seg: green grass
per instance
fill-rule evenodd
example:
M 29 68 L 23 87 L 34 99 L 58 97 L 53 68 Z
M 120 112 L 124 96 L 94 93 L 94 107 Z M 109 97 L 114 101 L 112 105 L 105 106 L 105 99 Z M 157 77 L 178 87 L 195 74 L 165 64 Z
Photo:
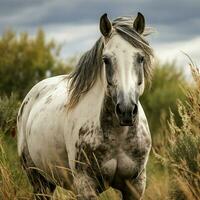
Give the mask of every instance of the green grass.
M 21 167 L 19 159 L 17 155 L 16 138 L 5 136 L 1 136 L 4 134 L 0 134 L 0 186 L 0 199 L 11 200 L 17 199 L 30 198 L 31 196 L 31 188 L 27 178 L 24 172 Z

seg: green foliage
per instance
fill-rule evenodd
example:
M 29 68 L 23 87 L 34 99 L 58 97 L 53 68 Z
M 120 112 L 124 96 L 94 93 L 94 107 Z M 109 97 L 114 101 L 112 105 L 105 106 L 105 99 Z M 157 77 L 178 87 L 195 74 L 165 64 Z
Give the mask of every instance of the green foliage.
M 12 93 L 10 97 L 8 98 L 7 96 L 1 97 L 0 98 L 0 132 L 12 134 L 13 136 L 15 135 L 16 127 L 16 121 L 18 109 L 20 105 L 20 103 L 17 97 L 17 95 Z
M 195 86 L 185 91 L 187 99 L 187 103 L 185 106 L 180 100 L 178 103 L 178 109 L 182 122 L 181 126 L 177 125 L 174 119 L 174 115 L 172 113 L 170 118 L 169 129 L 170 127 L 169 134 L 170 136 L 167 151 L 169 168 L 171 172 L 171 177 L 174 187 L 171 193 L 171 198 L 176 200 L 198 200 L 200 196 L 200 133 L 200 94 L 200 74 L 198 70 L 193 66 L 191 66 L 195 82 Z
M 164 120 L 164 125 L 169 118 L 169 110 L 171 109 L 173 113 L 174 113 L 176 117 L 175 121 L 179 122 L 180 120 L 177 114 L 178 114 L 176 103 L 177 103 L 177 99 L 184 100 L 185 96 L 183 91 L 181 88 L 183 85 L 184 87 L 188 84 L 184 78 L 182 71 L 180 71 L 174 63 L 168 63 L 161 65 L 158 62 L 155 66 L 153 78 L 151 87 L 146 89 L 144 94 L 141 99 L 149 124 L 154 144 L 159 146 L 159 140 L 163 140 L 163 135 L 162 130 L 163 122 Z
M 72 70 L 76 65 L 78 58 L 77 56 L 73 56 L 73 57 L 67 59 L 67 61 L 63 62 L 65 61 L 61 61 L 60 60 L 59 65 L 55 66 L 51 71 L 51 76 L 60 75 L 66 74 L 72 71 Z
M 14 32 L 10 31 L 5 32 L 0 39 L 0 75 L 1 79 L 0 84 L 0 89 L 1 93 L 0 95 L 5 94 L 8 96 L 10 96 L 12 92 L 18 93 L 20 98 L 24 98 L 25 94 L 30 90 L 32 86 L 42 79 L 46 78 L 47 74 L 52 75 L 59 74 L 61 70 L 63 73 L 69 71 L 69 66 L 65 66 L 62 62 L 58 61 L 57 57 L 59 54 L 60 47 L 52 41 L 46 43 L 45 35 L 43 31 L 39 30 L 37 34 L 34 38 L 29 37 L 27 33 L 21 33 L 18 38 Z

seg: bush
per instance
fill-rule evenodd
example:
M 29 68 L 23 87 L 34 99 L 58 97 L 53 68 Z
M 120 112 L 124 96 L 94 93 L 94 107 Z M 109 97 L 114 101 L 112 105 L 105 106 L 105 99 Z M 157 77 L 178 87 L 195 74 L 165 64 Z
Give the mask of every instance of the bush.
M 15 136 L 16 130 L 16 122 L 17 114 L 20 104 L 20 100 L 19 102 L 18 98 L 16 94 L 10 94 L 12 95 L 8 98 L 7 96 L 0 97 L 0 132 L 7 134 L 11 134 L 14 136 Z
M 60 48 L 54 41 L 46 42 L 45 35 L 43 31 L 39 30 L 36 37 L 32 38 L 26 33 L 21 33 L 19 37 L 12 31 L 5 31 L 0 40 L 0 74 L 1 80 L 0 85 L 1 97 L 4 93 L 9 97 L 13 91 L 19 95 L 20 99 L 24 98 L 25 94 L 31 89 L 31 87 L 39 81 L 47 77 L 47 75 L 51 76 L 61 72 L 68 72 L 70 67 L 57 60 L 59 53 Z
M 169 168 L 171 176 L 171 181 L 174 188 L 171 188 L 171 199 L 182 200 L 198 200 L 200 196 L 200 133 L 200 74 L 197 68 L 191 65 L 193 76 L 195 82 L 195 86 L 185 91 L 187 99 L 185 106 L 180 100 L 178 103 L 178 109 L 182 122 L 181 126 L 178 126 L 174 119 L 174 115 L 172 113 L 170 118 L 169 127 L 169 132 L 170 138 L 168 143 L 167 154 L 167 161 Z
M 175 119 L 178 124 L 180 123 L 180 119 L 178 115 L 178 112 L 176 104 L 177 103 L 177 99 L 184 100 L 185 96 L 183 91 L 181 88 L 182 86 L 186 87 L 188 85 L 185 79 L 182 71 L 173 63 L 170 64 L 168 63 L 161 65 L 157 62 L 154 69 L 154 73 L 151 87 L 146 89 L 141 99 L 142 104 L 149 123 L 150 128 L 154 146 L 162 145 L 160 144 L 164 137 L 163 132 L 163 127 L 166 122 L 169 118 L 169 110 L 171 109 L 175 115 Z

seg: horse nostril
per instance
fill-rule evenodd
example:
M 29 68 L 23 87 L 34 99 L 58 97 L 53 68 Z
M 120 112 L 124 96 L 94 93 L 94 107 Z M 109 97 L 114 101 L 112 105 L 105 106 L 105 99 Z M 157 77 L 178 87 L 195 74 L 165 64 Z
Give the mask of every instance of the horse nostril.
M 138 108 L 136 104 L 135 103 L 132 113 L 134 117 L 137 113 L 138 111 Z
M 119 102 L 116 106 L 116 112 L 118 115 L 122 115 L 123 113 L 120 107 L 120 106 Z

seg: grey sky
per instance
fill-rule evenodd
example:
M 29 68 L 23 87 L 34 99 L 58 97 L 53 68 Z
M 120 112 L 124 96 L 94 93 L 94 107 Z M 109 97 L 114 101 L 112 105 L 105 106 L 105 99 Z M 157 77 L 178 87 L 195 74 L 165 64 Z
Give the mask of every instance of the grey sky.
M 157 31 L 151 38 L 151 42 L 157 53 L 158 57 L 162 60 L 177 58 L 178 52 L 185 51 L 193 57 L 198 64 L 200 62 L 198 50 L 200 45 L 200 0 L 167 0 L 169 1 L 161 0 L 109 0 L 0 0 L 0 34 L 7 28 L 11 27 L 18 32 L 23 31 L 27 31 L 31 34 L 34 34 L 38 27 L 43 27 L 46 32 L 48 37 L 52 38 L 64 44 L 62 55 L 72 55 L 75 53 L 81 52 L 89 48 L 99 35 L 98 24 L 99 18 L 103 13 L 107 12 L 111 19 L 123 15 L 136 15 L 138 11 L 142 12 L 146 18 L 147 24 L 155 28 Z M 182 60 L 182 55 L 180 55 L 180 60 Z

